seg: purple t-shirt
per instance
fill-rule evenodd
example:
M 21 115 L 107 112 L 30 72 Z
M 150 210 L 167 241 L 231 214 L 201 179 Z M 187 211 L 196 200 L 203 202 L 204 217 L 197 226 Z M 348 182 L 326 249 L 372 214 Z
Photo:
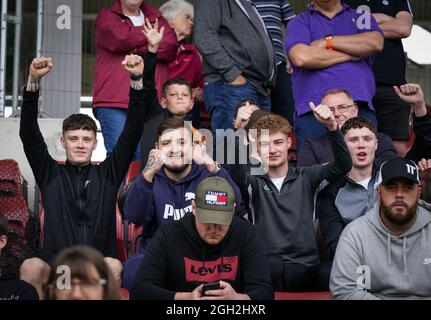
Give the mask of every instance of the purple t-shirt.
M 372 69 L 373 56 L 369 56 L 358 61 L 347 62 L 338 64 L 324 69 L 310 69 L 298 68 L 293 65 L 292 86 L 296 107 L 296 111 L 298 116 L 302 115 L 310 111 L 309 102 L 312 101 L 317 105 L 320 101 L 323 94 L 330 89 L 338 88 L 342 88 L 350 92 L 354 100 L 366 101 L 370 107 L 374 110 L 371 100 L 375 93 L 375 82 Z M 315 40 L 324 38 L 327 34 L 338 35 L 351 35 L 374 31 L 382 33 L 375 20 L 370 14 L 370 22 L 367 26 L 362 13 L 358 13 L 347 5 L 343 3 L 343 9 L 331 19 L 314 10 L 312 5 L 309 4 L 306 11 L 296 16 L 289 24 L 287 29 L 285 45 L 287 54 L 291 48 L 298 44 L 304 44 L 309 45 Z M 366 28 L 361 27 L 365 24 Z

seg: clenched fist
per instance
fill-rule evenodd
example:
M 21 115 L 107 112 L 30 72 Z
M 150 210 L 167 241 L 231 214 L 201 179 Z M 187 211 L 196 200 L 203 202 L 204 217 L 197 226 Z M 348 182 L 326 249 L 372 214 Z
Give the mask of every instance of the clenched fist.
M 31 81 L 36 82 L 38 81 L 50 71 L 53 66 L 53 59 L 51 58 L 39 57 L 41 58 L 34 58 L 31 63 L 29 69 L 29 76 Z
M 138 76 L 142 74 L 143 74 L 144 68 L 144 62 L 141 56 L 132 54 L 133 55 L 126 55 L 123 61 L 122 62 L 124 69 L 128 72 L 130 76 Z

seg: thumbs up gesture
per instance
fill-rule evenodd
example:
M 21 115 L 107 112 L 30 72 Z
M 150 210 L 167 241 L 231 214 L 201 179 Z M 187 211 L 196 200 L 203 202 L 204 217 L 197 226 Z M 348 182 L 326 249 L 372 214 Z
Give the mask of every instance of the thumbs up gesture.
M 327 105 L 320 104 L 316 107 L 312 100 L 309 104 L 309 105 L 314 114 L 315 118 L 326 127 L 329 131 L 333 131 L 337 130 L 338 126 L 335 120 L 335 118 L 332 112 Z

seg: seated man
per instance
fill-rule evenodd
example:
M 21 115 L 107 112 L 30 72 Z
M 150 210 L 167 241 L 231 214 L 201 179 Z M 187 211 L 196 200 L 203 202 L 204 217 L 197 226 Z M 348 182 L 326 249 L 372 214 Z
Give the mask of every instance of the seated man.
M 142 81 L 141 76 L 145 67 L 141 56 L 127 55 L 122 63 L 125 70 L 132 76 L 140 79 L 131 81 L 130 98 L 127 121 L 115 148 L 110 155 L 98 165 L 91 164 L 91 156 L 97 145 L 96 133 L 97 129 L 96 124 L 89 116 L 82 114 L 71 115 L 63 121 L 62 145 L 66 152 L 66 163 L 60 164 L 50 156 L 37 122 L 39 87 L 40 80 L 52 69 L 53 63 L 51 58 L 37 58 L 32 61 L 28 81 L 23 94 L 23 102 L 20 125 L 20 136 L 23 143 L 25 153 L 42 194 L 43 205 L 45 212 L 43 248 L 43 259 L 48 262 L 62 249 L 73 245 L 82 244 L 93 246 L 108 257 L 117 257 L 115 212 L 118 189 L 127 171 L 142 133 L 142 119 L 144 115 Z M 40 263 L 39 259 L 27 260 L 25 270 L 34 270 L 31 265 Z
M 379 200 L 372 209 L 363 216 L 350 223 L 344 230 L 341 235 L 335 256 L 331 273 L 330 288 L 335 299 L 431 299 L 430 277 L 431 237 L 431 206 L 419 199 L 421 188 L 419 178 L 418 169 L 413 161 L 401 158 L 394 158 L 384 163 L 381 167 L 381 183 L 378 187 Z
M 333 115 L 327 106 L 321 105 L 317 107 L 309 103 L 317 119 L 328 128 L 335 156 L 334 163 L 306 168 L 291 167 L 288 163 L 288 150 L 292 141 L 288 136 L 290 126 L 286 119 L 278 115 L 270 114 L 259 118 L 251 128 L 257 131 L 257 143 L 258 153 L 267 170 L 267 174 L 259 175 L 246 175 L 247 187 L 250 193 L 251 218 L 265 246 L 266 253 L 270 266 L 273 284 L 276 291 L 307 291 L 328 290 L 328 283 L 323 280 L 329 276 L 319 275 L 320 269 L 317 251 L 313 221 L 314 199 L 315 191 L 324 180 L 334 181 L 345 175 L 351 169 L 351 160 L 346 146 L 340 133 Z M 263 130 L 269 130 L 269 134 L 264 134 Z
M 338 126 L 341 128 L 347 120 L 358 116 L 358 108 L 349 92 L 343 89 L 331 89 L 322 96 L 320 103 L 328 106 L 333 113 Z M 329 162 L 333 160 L 333 155 L 328 134 L 325 134 L 316 138 L 305 140 L 299 151 L 298 158 L 298 166 L 310 166 L 316 164 L 321 164 Z M 396 151 L 390 137 L 385 134 L 377 132 L 376 134 L 378 143 L 375 159 L 376 165 L 379 166 L 385 161 L 397 156 Z
M 12 252 L 7 256 L 9 252 L 6 253 L 8 241 L 8 219 L 0 211 L 0 300 L 39 300 L 39 296 L 37 291 L 34 286 L 24 281 L 19 278 L 19 264 L 12 262 L 12 260 L 19 260 L 15 257 L 14 257 Z
M 221 177 L 210 177 L 201 181 L 196 189 L 196 198 L 192 202 L 192 213 L 186 213 L 183 219 L 161 226 L 151 241 L 137 273 L 131 293 L 131 299 L 197 300 L 202 299 L 212 300 L 227 299 L 243 300 L 256 299 L 273 299 L 273 291 L 269 272 L 262 245 L 258 239 L 254 229 L 250 224 L 234 216 L 235 200 L 235 193 L 230 183 Z M 220 288 L 203 292 L 204 283 L 218 282 Z
M 238 208 L 241 202 L 241 196 L 239 190 L 226 171 L 217 164 L 206 152 L 204 144 L 197 144 L 193 146 L 191 128 L 183 119 L 172 117 L 162 122 L 158 129 L 156 148 L 151 151 L 146 165 L 141 175 L 137 177 L 131 188 L 124 207 L 125 216 L 130 222 L 144 226 L 144 231 L 141 243 L 140 252 L 142 253 L 148 240 L 154 233 L 157 227 L 165 223 L 181 219 L 186 213 L 192 211 L 192 201 L 195 196 L 195 190 L 200 181 L 211 175 L 217 175 L 228 180 L 236 194 L 236 202 Z M 123 286 L 128 288 L 132 279 L 129 275 L 133 276 L 138 264 L 132 261 L 141 258 L 136 257 L 125 265 L 124 280 Z
M 378 149 L 376 130 L 367 119 L 359 117 L 348 119 L 341 129 L 344 139 L 349 150 L 352 161 L 352 168 L 348 174 L 325 188 L 318 194 L 316 204 L 316 215 L 319 220 L 319 225 L 325 239 L 326 257 L 331 261 L 333 260 L 340 235 L 346 225 L 355 219 L 366 213 L 375 203 L 377 199 L 376 183 L 378 176 L 378 171 L 379 167 L 374 164 L 376 150 Z

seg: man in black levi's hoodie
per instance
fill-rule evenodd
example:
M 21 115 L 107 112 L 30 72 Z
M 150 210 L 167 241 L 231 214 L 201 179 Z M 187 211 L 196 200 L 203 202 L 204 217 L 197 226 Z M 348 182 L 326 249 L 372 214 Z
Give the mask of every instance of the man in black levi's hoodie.
M 263 247 L 258 238 L 252 225 L 233 215 L 235 204 L 235 194 L 229 183 L 221 177 L 210 177 L 203 180 L 198 186 L 196 192 L 196 199 L 192 203 L 192 213 L 187 213 L 181 220 L 162 225 L 149 243 L 145 256 L 136 274 L 131 293 L 131 299 L 190 300 L 200 300 L 233 299 L 237 300 L 260 299 L 273 299 L 273 292 L 268 265 L 265 260 Z M 220 288 L 202 292 L 203 283 L 219 282 Z

